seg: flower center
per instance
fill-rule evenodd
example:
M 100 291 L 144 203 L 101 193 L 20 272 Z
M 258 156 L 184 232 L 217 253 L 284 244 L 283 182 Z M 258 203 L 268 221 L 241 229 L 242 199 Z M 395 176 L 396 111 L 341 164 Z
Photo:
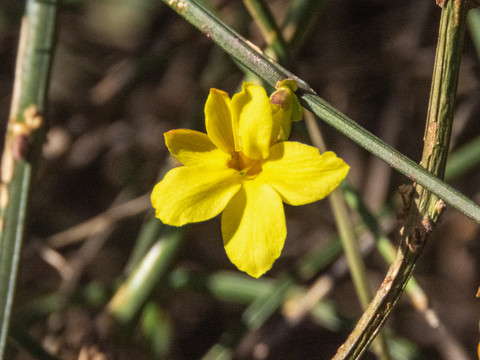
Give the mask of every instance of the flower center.
M 262 170 L 262 160 L 257 160 L 251 159 L 246 156 L 241 152 L 235 152 L 232 156 L 228 163 L 228 167 L 234 169 L 238 170 L 244 174 L 251 176 L 255 176 L 259 174 Z

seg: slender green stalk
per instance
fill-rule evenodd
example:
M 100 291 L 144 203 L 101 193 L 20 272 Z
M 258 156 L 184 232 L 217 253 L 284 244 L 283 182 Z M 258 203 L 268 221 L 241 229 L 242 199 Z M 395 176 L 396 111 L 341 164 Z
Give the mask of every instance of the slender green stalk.
M 287 60 L 288 54 L 287 47 L 282 35 L 268 6 L 264 0 L 243 0 L 245 5 L 258 27 L 259 27 L 263 37 L 279 62 L 284 64 Z
M 402 230 L 402 243 L 397 255 L 373 301 L 358 323 L 355 329 L 335 356 L 334 360 L 347 359 L 359 359 L 386 320 L 403 291 L 412 273 L 419 256 L 436 224 L 445 204 L 427 189 L 417 185 L 416 190 L 417 198 L 413 198 L 406 210 L 408 214 L 405 225 Z M 441 178 L 444 174 L 453 117 L 454 105 L 459 73 L 460 61 L 466 24 L 466 17 L 468 10 L 467 1 L 448 1 L 443 9 L 439 29 L 439 33 L 426 127 L 424 149 L 421 164 L 428 170 Z
M 151 218 L 142 227 L 135 243 L 135 246 L 130 256 L 127 264 L 124 271 L 126 275 L 130 275 L 146 255 L 157 240 L 162 232 L 167 226 L 160 221 L 156 218 Z
M 213 40 L 217 45 L 221 47 L 235 59 L 256 74 L 273 87 L 279 80 L 290 78 L 296 81 L 299 87 L 298 93 L 301 103 L 320 118 L 365 149 L 389 164 L 394 168 L 430 191 L 474 220 L 480 223 L 480 207 L 472 201 L 405 156 L 394 149 L 343 114 L 315 94 L 307 83 L 271 60 L 252 46 L 238 34 L 209 12 L 192 0 L 161 0 Z
M 383 231 L 377 219 L 367 207 L 360 195 L 352 185 L 345 182 L 342 185 L 342 190 L 348 205 L 360 215 L 363 222 L 374 237 L 376 241 L 378 250 L 387 264 L 391 264 L 395 258 L 396 252 L 394 247 L 387 236 Z M 420 302 L 415 303 L 415 300 L 420 298 L 425 299 L 427 297 L 414 277 L 412 277 L 407 284 L 407 291 L 410 295 L 417 308 L 419 308 Z M 422 301 L 422 307 L 426 301 Z
M 480 61 L 480 9 L 476 8 L 472 9 L 471 9 L 467 17 L 467 22 L 472 41 L 473 41 L 477 55 L 477 56 Z
M 452 179 L 457 178 L 471 170 L 480 163 L 480 136 L 479 136 L 468 143 L 457 149 L 453 154 L 449 156 L 445 172 L 445 178 L 447 181 Z
M 373 297 L 372 291 L 369 285 L 367 273 L 366 269 L 352 224 L 349 220 L 348 215 L 348 211 L 341 190 L 337 189 L 329 196 L 330 203 L 333 210 L 345 253 L 348 261 L 352 278 L 363 309 L 366 309 Z M 388 343 L 385 336 L 380 335 L 379 340 L 381 341 L 374 347 L 382 359 L 389 359 Z
M 373 297 L 373 293 L 368 280 L 367 271 L 364 263 L 354 227 L 349 215 L 342 189 L 336 189 L 328 198 L 332 208 L 340 237 L 349 266 L 354 285 L 363 309 L 366 309 Z M 323 138 L 313 116 L 313 114 L 305 111 L 304 116 L 305 122 L 313 144 L 323 152 L 327 151 Z M 383 359 L 389 359 L 388 343 L 384 335 L 381 335 L 380 342 L 376 344 L 376 349 Z
M 300 46 L 305 43 L 305 39 L 314 25 L 315 21 L 319 21 L 319 16 L 324 7 L 328 2 L 330 0 L 293 0 L 285 21 L 281 28 L 284 37 L 290 46 L 290 56 L 292 56 L 298 51 Z
M 371 289 L 369 288 L 368 279 L 365 266 L 362 257 L 353 225 L 350 220 L 350 217 L 340 189 L 336 189 L 328 198 L 331 206 L 333 210 L 338 230 L 350 268 L 352 276 L 362 307 L 366 308 L 369 304 L 373 296 Z M 312 114 L 308 112 L 304 112 L 304 119 L 313 144 L 323 152 L 327 151 L 326 146 L 319 130 L 316 124 Z
M 0 188 L 0 212 L 1 218 L 0 255 L 0 359 L 2 358 L 6 340 L 13 301 L 18 266 L 23 238 L 30 185 L 34 166 L 41 153 L 41 146 L 44 136 L 45 124 L 41 114 L 44 112 L 53 52 L 55 28 L 58 0 L 42 1 L 29 0 L 27 4 L 22 26 L 20 44 L 18 53 L 12 103 L 2 160 L 2 176 Z
M 145 302 L 154 287 L 165 274 L 172 259 L 177 253 L 182 242 L 184 230 L 180 228 L 175 228 L 155 242 L 148 252 L 138 264 L 112 298 L 107 306 L 107 313 L 111 315 L 117 321 L 122 324 L 128 324 L 137 313 L 140 308 Z

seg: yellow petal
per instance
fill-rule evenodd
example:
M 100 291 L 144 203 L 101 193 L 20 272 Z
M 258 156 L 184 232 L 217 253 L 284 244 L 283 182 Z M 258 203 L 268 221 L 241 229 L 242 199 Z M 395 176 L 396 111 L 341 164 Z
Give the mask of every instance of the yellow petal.
M 268 185 L 257 181 L 246 181 L 224 210 L 222 217 L 222 233 L 226 252 L 231 262 L 241 270 L 256 278 L 262 275 L 271 268 L 275 260 L 279 257 L 286 238 L 286 225 L 282 201 L 277 192 Z
M 273 119 L 272 108 L 264 88 L 260 86 L 249 83 L 244 83 L 242 92 L 235 94 L 232 99 L 232 115 L 234 124 L 238 122 L 238 130 L 241 148 L 243 153 L 249 158 L 259 160 L 266 159 L 269 154 L 270 143 L 272 136 Z
M 223 170 L 208 168 L 201 166 L 184 166 L 170 170 L 166 175 L 163 180 L 154 187 L 151 197 L 152 204 L 156 211 L 156 216 L 166 224 L 176 226 L 181 226 L 188 223 L 204 221 L 214 217 L 222 211 L 230 200 L 240 188 L 242 177 L 237 170 L 227 169 Z
M 209 137 L 218 148 L 226 153 L 230 154 L 235 151 L 235 145 L 232 126 L 232 121 L 230 107 L 230 103 L 231 101 L 226 92 L 212 88 L 205 104 L 205 114 L 206 130 Z
M 349 167 L 343 160 L 339 158 L 332 152 L 325 152 L 321 156 L 317 148 L 296 142 L 284 142 L 274 145 L 270 150 L 270 156 L 262 166 L 263 170 L 259 177 L 264 181 L 271 185 L 282 197 L 283 201 L 291 205 L 301 205 L 319 200 L 325 197 L 338 186 L 348 173 Z
M 219 150 L 212 142 L 206 134 L 200 132 L 187 129 L 174 129 L 164 134 L 166 144 L 171 154 L 184 165 L 199 165 L 226 168 L 230 156 Z

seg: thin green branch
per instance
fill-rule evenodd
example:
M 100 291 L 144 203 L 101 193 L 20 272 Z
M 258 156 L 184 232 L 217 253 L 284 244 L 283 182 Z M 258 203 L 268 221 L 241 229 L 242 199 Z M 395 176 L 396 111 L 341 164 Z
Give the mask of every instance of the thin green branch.
M 312 29 L 315 22 L 319 20 L 321 12 L 329 0 L 293 0 L 284 23 L 281 28 L 284 37 L 290 48 L 290 57 L 298 51 L 300 46 L 305 43 L 305 39 Z
M 480 9 L 477 8 L 473 8 L 469 13 L 467 17 L 467 22 L 469 30 L 470 36 L 474 45 L 477 55 L 477 56 L 480 61 Z
M 48 88 L 50 68 L 52 60 L 55 27 L 58 1 L 36 1 L 32 0 L 27 2 L 25 14 L 22 24 L 20 44 L 17 59 L 16 71 L 11 110 L 2 158 L 2 176 L 0 188 L 0 213 L 1 217 L 0 256 L 0 360 L 3 356 L 9 324 L 25 224 L 29 190 L 34 166 L 41 153 L 41 147 L 45 133 L 45 124 L 41 115 L 44 111 Z
M 368 280 L 367 271 L 363 259 L 354 226 L 349 215 L 343 191 L 339 188 L 332 192 L 328 198 L 334 215 L 340 237 L 349 266 L 354 285 L 363 309 L 365 310 L 374 296 Z M 327 151 L 322 135 L 312 113 L 305 111 L 304 118 L 312 143 L 323 152 Z M 387 338 L 382 333 L 379 337 L 379 341 L 375 347 L 375 349 L 382 359 L 390 359 Z
M 286 43 L 268 6 L 264 0 L 243 0 L 244 4 L 259 28 L 267 44 L 271 49 L 275 57 L 277 57 L 279 63 L 284 63 L 287 61 L 288 53 Z
M 151 247 L 147 254 L 142 258 L 131 272 L 126 280 L 116 292 L 106 307 L 106 313 L 110 315 L 120 324 L 129 324 L 140 308 L 147 300 L 152 290 L 164 276 L 170 265 L 173 257 L 177 254 L 184 236 L 184 229 L 180 228 L 172 228 L 168 233 L 160 237 Z
M 343 346 L 339 350 L 333 359 L 359 359 L 388 317 L 403 291 L 413 271 L 419 256 L 432 232 L 445 204 L 439 198 L 423 187 L 418 186 L 412 192 L 413 198 L 405 210 L 409 212 L 402 232 L 402 243 L 395 259 L 374 299 Z M 467 1 L 448 1 L 442 11 L 437 48 L 424 141 L 425 141 L 421 164 L 429 171 L 440 177 L 444 175 L 453 118 L 454 107 L 464 35 L 466 26 L 466 17 L 468 10 Z
M 234 31 L 209 12 L 192 0 L 161 0 L 205 34 L 234 58 L 260 77 L 273 87 L 279 80 L 290 78 L 296 81 L 299 87 L 298 95 L 302 103 L 322 120 L 326 122 L 359 145 L 386 162 L 394 168 L 438 196 L 476 221 L 480 223 L 480 207 L 472 201 L 405 156 L 394 149 L 340 112 L 315 94 L 307 83 L 279 65 L 260 52 Z
M 369 286 L 366 270 L 361 253 L 354 227 L 350 219 L 345 201 L 344 200 L 341 189 L 337 189 L 328 197 L 336 220 L 338 230 L 350 268 L 352 276 L 362 307 L 366 308 L 369 304 L 373 296 L 373 294 Z M 304 111 L 304 119 L 313 145 L 319 149 L 322 153 L 327 151 L 325 143 L 313 116 L 310 112 Z
M 472 140 L 468 143 L 459 148 L 449 156 L 445 172 L 445 177 L 446 181 L 457 178 L 472 170 L 474 168 L 480 163 L 480 135 Z

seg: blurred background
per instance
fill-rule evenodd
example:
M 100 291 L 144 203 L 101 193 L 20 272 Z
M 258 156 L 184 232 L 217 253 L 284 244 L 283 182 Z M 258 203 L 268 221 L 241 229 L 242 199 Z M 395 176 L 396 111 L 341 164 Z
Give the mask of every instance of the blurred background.
M 234 95 L 245 74 L 213 43 L 158 0 L 126 0 L 64 1 L 58 24 L 58 42 L 53 66 L 47 115 L 49 128 L 42 161 L 33 187 L 29 220 L 18 282 L 9 355 L 13 359 L 36 359 L 21 340 L 30 337 L 60 359 L 199 359 L 230 336 L 236 339 L 227 346 L 232 359 L 330 359 L 346 338 L 362 311 L 342 257 L 308 276 L 297 278 L 287 297 L 257 326 L 235 338 L 236 333 L 254 296 L 242 293 L 242 282 L 253 283 L 229 263 L 223 248 L 219 219 L 186 226 L 181 233 L 150 221 L 153 215 L 148 194 L 171 164 L 162 133 L 173 128 L 204 129 L 203 107 L 210 88 L 219 88 Z M 434 1 L 324 0 L 316 9 L 308 34 L 293 45 L 289 69 L 308 83 L 323 98 L 389 144 L 416 161 L 420 161 L 440 12 Z M 465 359 L 475 358 L 478 341 L 479 305 L 475 297 L 480 281 L 480 226 L 449 207 L 420 259 L 415 274 L 442 326 L 433 329 L 404 296 L 386 326 L 394 341 L 392 353 L 394 359 L 453 359 L 451 353 L 464 354 Z M 323 123 L 318 122 L 328 147 L 351 166 L 350 180 L 373 212 L 380 215 L 386 232 L 396 246 L 401 222 L 396 215 L 402 207 L 397 187 L 410 181 Z M 288 237 L 282 255 L 270 271 L 249 289 L 267 294 L 301 263 L 336 237 L 336 226 L 327 200 L 301 207 L 286 206 Z M 137 248 L 146 225 L 158 227 L 157 237 L 172 232 L 182 239 L 166 268 L 136 312 L 120 325 L 106 314 L 105 308 L 132 269 L 132 254 L 143 253 Z M 467 32 L 458 89 L 457 108 L 451 143 L 452 152 L 477 139 L 480 133 L 479 59 L 472 25 Z M 9 112 L 23 1 L 3 0 L 0 7 L 0 122 L 4 134 Z M 241 0 L 204 0 L 207 7 L 254 44 L 264 48 L 264 40 Z M 479 204 L 480 200 L 480 161 L 453 174 L 447 181 Z M 306 293 L 323 275 L 332 280 L 320 307 L 297 317 L 296 295 Z M 374 248 L 366 246 L 365 257 L 372 289 L 377 289 L 389 267 Z M 267 1 L 279 24 L 283 23 L 294 1 L 276 0 Z M 304 122 L 295 124 L 291 139 L 310 142 Z M 213 283 L 222 278 L 229 290 L 219 295 Z M 365 358 L 376 358 L 371 352 Z

